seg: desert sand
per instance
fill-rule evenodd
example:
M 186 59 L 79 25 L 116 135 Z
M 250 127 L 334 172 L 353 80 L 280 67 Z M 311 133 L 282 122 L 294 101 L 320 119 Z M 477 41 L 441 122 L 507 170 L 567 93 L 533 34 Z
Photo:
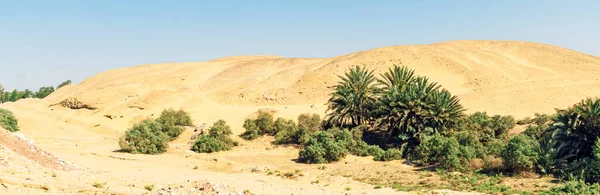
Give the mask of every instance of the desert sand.
M 379 74 L 393 65 L 404 65 L 440 84 L 458 97 L 469 112 L 484 111 L 490 114 L 512 115 L 518 118 L 531 116 L 535 113 L 551 113 L 556 108 L 565 108 L 587 97 L 597 96 L 600 88 L 600 58 L 559 47 L 537 43 L 510 41 L 454 41 L 423 45 L 391 46 L 329 58 L 287 58 L 276 56 L 236 56 L 201 62 L 155 64 L 116 69 L 98 74 L 78 84 L 64 87 L 44 99 L 25 99 L 12 103 L 0 104 L 0 108 L 11 110 L 19 120 L 20 132 L 36 146 L 54 157 L 34 155 L 16 148 L 27 146 L 26 142 L 0 141 L 0 193 L 41 193 L 62 194 L 75 193 L 92 194 L 96 193 L 133 194 L 154 193 L 143 189 L 147 185 L 189 189 L 199 185 L 225 185 L 236 192 L 248 191 L 257 194 L 403 194 L 390 188 L 374 189 L 373 185 L 360 182 L 360 178 L 393 175 L 397 180 L 419 181 L 419 174 L 415 168 L 401 161 L 377 162 L 368 157 L 349 156 L 320 170 L 321 165 L 307 165 L 294 162 L 299 149 L 269 144 L 272 138 L 264 137 L 254 141 L 246 141 L 234 136 L 242 144 L 230 151 L 213 154 L 198 154 L 190 151 L 188 142 L 193 130 L 189 127 L 179 138 L 171 143 L 168 152 L 158 155 L 135 155 L 118 152 L 118 138 L 133 124 L 149 117 L 156 117 L 165 108 L 182 109 L 190 113 L 196 125 L 211 124 L 220 118 L 226 120 L 236 135 L 241 134 L 243 121 L 259 109 L 269 109 L 275 111 L 275 116 L 294 119 L 301 113 L 316 113 L 324 116 L 331 88 L 348 68 L 355 65 L 364 65 Z M 69 109 L 56 104 L 66 99 L 75 99 L 95 109 Z M 290 179 L 264 174 L 268 170 L 300 172 L 305 176 Z M 95 183 L 104 183 L 104 188 L 91 187 Z M 16 139 L 11 135 L 5 135 L 4 140 Z M 370 169 L 374 173 L 365 173 L 364 168 Z M 450 193 L 465 194 L 461 192 L 444 191 Z

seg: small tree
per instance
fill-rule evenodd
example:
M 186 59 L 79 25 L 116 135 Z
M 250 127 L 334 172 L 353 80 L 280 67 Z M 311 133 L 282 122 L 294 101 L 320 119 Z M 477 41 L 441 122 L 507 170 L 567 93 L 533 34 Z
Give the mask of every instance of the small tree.
M 66 80 L 68 81 L 65 81 L 60 84 L 56 87 L 57 91 L 59 88 L 65 87 L 63 86 L 70 85 L 71 84 L 71 80 Z
M 322 122 L 320 116 L 317 114 L 310 114 L 306 113 L 298 116 L 298 128 L 301 130 L 308 131 L 306 132 L 314 133 L 321 130 L 322 128 L 321 126 Z
M 4 98 L 3 93 L 4 95 L 4 90 L 5 90 L 3 85 L 1 83 L 0 85 L 0 104 L 4 102 Z
M 37 98 L 42 99 L 46 97 L 55 91 L 54 87 L 52 86 L 48 87 L 41 87 L 35 95 Z
M 136 124 L 130 129 L 126 133 L 125 135 L 120 138 L 119 143 L 120 146 L 123 151 L 132 153 L 151 154 L 158 154 L 163 153 L 167 150 L 170 137 L 163 132 L 163 124 L 157 122 L 153 120 L 147 119 Z
M 332 134 L 328 132 L 324 131 L 320 131 L 310 138 L 304 147 L 299 153 L 298 161 L 310 164 L 316 164 L 327 163 L 337 161 L 341 159 L 347 155 L 348 151 L 341 142 L 337 142 Z
M 197 138 L 193 147 L 192 146 L 192 150 L 199 153 L 210 153 L 228 150 L 231 150 L 233 147 L 238 145 L 238 142 L 234 141 L 230 136 L 232 133 L 230 126 L 226 124 L 225 120 L 220 120 L 215 122 L 209 130 L 209 135 L 202 135 Z
M 193 124 L 190 115 L 186 112 L 182 110 L 176 111 L 173 109 L 164 109 L 157 121 L 163 125 L 163 132 L 170 137 L 171 140 L 175 139 L 183 132 L 183 128 L 179 126 L 192 126 Z
M 246 119 L 243 126 L 247 130 L 240 136 L 247 140 L 252 140 L 266 134 L 273 136 L 277 134 L 274 127 L 274 123 L 273 114 L 267 111 L 259 110 L 258 115 L 256 119 Z
M 275 137 L 275 144 L 298 144 L 298 136 L 299 136 L 298 132 L 298 127 L 293 120 L 287 120 L 282 118 L 278 118 L 274 123 L 274 128 L 276 129 L 277 133 Z
M 502 157 L 504 161 L 504 167 L 515 172 L 528 171 L 533 169 L 534 163 L 539 155 L 537 152 L 539 147 L 539 143 L 531 138 L 527 136 L 523 135 L 517 135 L 510 140 L 502 154 Z
M 11 132 L 14 132 L 19 131 L 18 122 L 13 113 L 9 111 L 4 109 L 0 109 L 0 126 L 5 129 Z

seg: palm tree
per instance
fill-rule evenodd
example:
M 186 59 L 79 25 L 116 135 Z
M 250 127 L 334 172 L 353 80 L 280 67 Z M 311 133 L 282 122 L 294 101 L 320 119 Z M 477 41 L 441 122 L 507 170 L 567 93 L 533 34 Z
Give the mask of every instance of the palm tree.
M 574 160 L 589 157 L 593 157 L 592 146 L 594 145 L 600 134 L 600 99 L 590 99 L 588 98 L 566 110 L 559 110 L 555 118 L 552 119 L 554 123 L 550 127 L 547 131 L 547 133 L 551 133 L 557 144 L 557 150 L 560 150 L 559 157 L 570 156 L 569 161 L 571 162 Z
M 406 155 L 415 147 L 419 144 L 419 138 L 426 129 L 431 129 L 433 133 L 453 127 L 456 123 L 463 115 L 464 110 L 457 97 L 452 95 L 435 82 L 429 82 L 428 78 L 424 77 L 415 77 L 413 71 L 403 67 L 401 68 L 396 66 L 387 73 L 382 75 L 383 79 L 378 82 L 383 86 L 377 106 L 375 117 L 380 119 L 380 127 L 388 129 L 388 138 L 399 137 L 402 142 L 402 148 L 406 149 L 403 155 Z
M 341 127 L 350 125 L 353 126 L 363 125 L 368 120 L 370 111 L 375 100 L 375 93 L 377 89 L 375 85 L 374 86 L 376 80 L 372 70 L 368 70 L 359 66 L 358 65 L 346 72 L 344 76 L 338 76 L 341 80 L 335 87 L 332 97 L 328 100 L 327 121 L 330 125 Z
M 415 78 L 413 70 L 409 70 L 408 68 L 404 66 L 400 67 L 396 65 L 394 65 L 394 67 L 389 69 L 389 72 L 385 73 L 381 75 L 383 79 L 379 79 L 378 82 L 383 86 L 381 90 L 384 91 L 388 91 L 393 87 L 399 87 L 401 88 L 407 84 L 413 82 Z

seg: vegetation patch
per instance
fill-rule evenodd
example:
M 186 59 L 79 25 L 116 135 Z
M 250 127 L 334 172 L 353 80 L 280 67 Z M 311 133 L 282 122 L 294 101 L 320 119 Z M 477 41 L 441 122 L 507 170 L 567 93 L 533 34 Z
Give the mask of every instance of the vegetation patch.
M 19 131 L 18 122 L 18 120 L 17 120 L 12 112 L 4 109 L 0 109 L 0 126 L 5 129 L 11 132 L 15 132 Z
M 272 135 L 276 135 L 276 132 L 274 130 L 274 121 L 272 113 L 267 111 L 259 110 L 258 115 L 256 119 L 246 119 L 243 126 L 247 130 L 239 137 L 241 137 L 247 140 L 253 140 L 263 135 L 267 134 Z
M 155 120 L 151 119 L 146 119 L 136 124 L 125 133 L 119 140 L 119 145 L 122 151 L 133 153 L 148 154 L 160 154 L 166 152 L 169 142 L 177 138 L 181 134 L 184 129 L 179 126 L 188 126 L 193 125 L 189 114 L 183 111 L 175 111 L 170 109 L 168 110 L 164 110 L 159 118 Z
M 183 128 L 180 126 L 193 126 L 193 124 L 190 114 L 182 110 L 176 111 L 173 109 L 167 109 L 162 111 L 161 115 L 155 120 L 162 124 L 164 128 L 162 131 L 172 140 L 176 138 L 183 132 Z
M 234 146 L 238 146 L 238 142 L 233 140 L 230 136 L 232 133 L 230 126 L 226 124 L 225 120 L 219 120 L 210 127 L 208 135 L 201 135 L 196 139 L 195 143 L 192 148 L 192 152 L 193 151 L 200 153 L 210 153 L 228 150 L 231 150 Z
M 119 144 L 122 150 L 126 152 L 134 153 L 147 154 L 159 154 L 163 153 L 167 150 L 170 137 L 163 132 L 164 125 L 155 121 L 156 120 L 146 119 L 136 124 L 125 133 L 125 135 L 120 138 Z

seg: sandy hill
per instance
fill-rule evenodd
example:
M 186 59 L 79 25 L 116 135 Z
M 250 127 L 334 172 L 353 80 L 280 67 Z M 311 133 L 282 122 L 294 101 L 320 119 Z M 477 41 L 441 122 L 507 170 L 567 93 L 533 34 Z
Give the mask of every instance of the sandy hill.
M 47 98 L 47 102 L 57 102 L 70 97 L 77 97 L 82 101 L 99 108 L 99 112 L 107 114 L 116 113 L 132 114 L 137 109 L 160 109 L 166 106 L 191 108 L 203 105 L 221 104 L 228 105 L 278 105 L 321 104 L 325 103 L 331 90 L 327 88 L 339 81 L 336 74 L 342 74 L 352 65 L 364 65 L 380 72 L 395 64 L 402 64 L 416 70 L 419 75 L 425 75 L 438 82 L 455 94 L 460 96 L 463 104 L 472 111 L 480 110 L 494 113 L 521 116 L 531 115 L 536 112 L 550 112 L 556 107 L 565 107 L 585 97 L 598 95 L 594 92 L 598 87 L 597 75 L 600 71 L 600 58 L 553 46 L 526 42 L 492 41 L 454 41 L 425 45 L 394 46 L 364 51 L 327 59 L 298 59 L 273 56 L 245 56 L 224 58 L 207 62 L 148 65 L 118 69 L 102 73 L 88 79 L 78 85 L 60 90 Z
M 297 168 L 319 172 L 316 167 L 294 163 L 291 159 L 297 158 L 297 149 L 282 149 L 264 150 L 273 146 L 266 142 L 242 142 L 242 146 L 228 152 L 207 155 L 192 153 L 185 144 L 189 140 L 180 140 L 173 143 L 166 154 L 155 156 L 132 155 L 113 152 L 118 149 L 117 139 L 134 123 L 148 117 L 155 117 L 165 108 L 183 109 L 190 112 L 196 125 L 210 124 L 219 119 L 225 119 L 236 134 L 242 133 L 242 120 L 258 109 L 267 108 L 277 111 L 276 116 L 294 118 L 301 113 L 313 112 L 323 115 L 331 86 L 338 82 L 337 75 L 343 74 L 350 66 L 364 65 L 380 73 L 395 64 L 405 65 L 441 84 L 461 99 L 461 103 L 470 111 L 485 111 L 492 114 L 509 114 L 518 117 L 530 116 L 537 112 L 551 112 L 556 108 L 564 108 L 586 97 L 597 96 L 599 89 L 600 58 L 558 47 L 535 43 L 507 41 L 453 41 L 426 45 L 394 46 L 353 53 L 331 58 L 285 58 L 277 56 L 243 56 L 222 58 L 205 62 L 178 63 L 147 65 L 112 70 L 98 74 L 78 84 L 64 87 L 43 100 L 27 99 L 0 105 L 14 112 L 19 120 L 21 131 L 38 146 L 62 158 L 92 169 L 106 171 L 120 178 L 142 178 L 157 182 L 178 182 L 187 179 L 211 179 L 238 185 L 236 188 L 268 193 L 277 191 L 285 193 L 292 191 L 296 194 L 320 192 L 325 188 L 309 184 L 316 178 L 309 178 L 293 183 L 266 186 L 260 182 L 265 180 L 264 176 L 251 175 L 248 171 L 251 166 L 267 165 L 290 170 Z M 77 99 L 77 103 L 87 105 L 91 109 L 71 109 L 56 105 L 65 99 Z M 330 187 L 343 194 L 347 179 L 338 179 Z M 367 166 L 381 166 L 369 159 L 350 158 Z M 353 183 L 353 190 L 369 190 L 374 187 Z M 220 172 L 231 174 L 243 174 L 244 181 L 237 180 Z M 202 174 L 196 174 L 189 171 L 200 162 Z M 409 169 L 400 163 L 388 166 L 400 169 Z M 344 163 L 331 166 L 343 169 Z M 268 182 L 279 182 L 271 177 Z M 220 159 L 217 165 L 213 159 Z M 113 181 L 114 186 L 121 183 Z

